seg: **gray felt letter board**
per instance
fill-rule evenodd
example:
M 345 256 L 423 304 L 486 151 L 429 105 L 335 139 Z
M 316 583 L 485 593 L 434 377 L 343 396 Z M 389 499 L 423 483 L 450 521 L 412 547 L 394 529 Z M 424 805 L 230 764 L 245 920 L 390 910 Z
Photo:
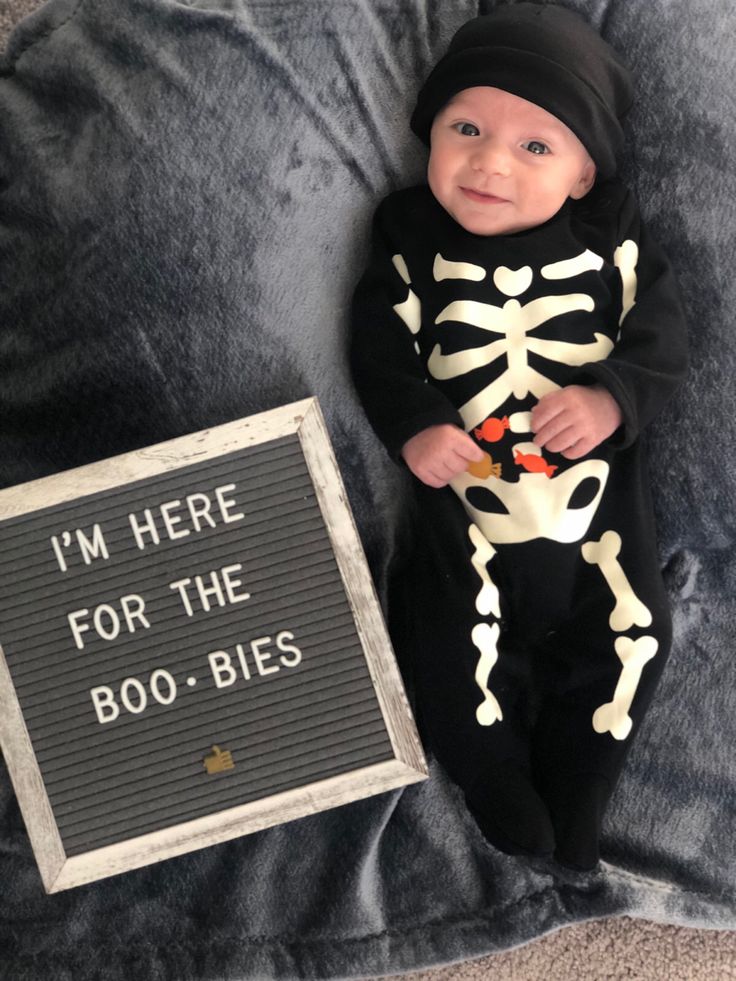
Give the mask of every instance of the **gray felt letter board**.
M 311 399 L 0 492 L 0 740 L 47 892 L 54 892 L 426 778 L 426 767 L 318 404 Z

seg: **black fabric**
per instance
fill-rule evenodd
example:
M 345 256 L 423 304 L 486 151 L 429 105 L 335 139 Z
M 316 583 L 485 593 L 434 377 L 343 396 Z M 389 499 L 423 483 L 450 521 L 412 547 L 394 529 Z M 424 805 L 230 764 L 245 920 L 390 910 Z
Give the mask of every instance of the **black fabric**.
M 557 383 L 584 383 L 594 380 L 606 386 L 621 406 L 625 422 L 611 443 L 620 447 L 630 446 L 683 380 L 687 362 L 687 343 L 680 295 L 666 258 L 641 221 L 633 195 L 616 179 L 597 185 L 583 200 L 567 202 L 559 213 L 539 228 L 504 236 L 486 238 L 464 232 L 434 199 L 426 184 L 393 194 L 380 205 L 374 216 L 372 255 L 354 295 L 351 366 L 358 389 L 374 429 L 395 458 L 408 438 L 429 425 L 460 420 L 458 413 L 467 383 L 463 378 L 427 386 L 426 362 L 444 335 L 441 327 L 428 328 L 450 297 L 447 283 L 436 284 L 432 272 L 436 254 L 476 263 L 490 271 L 502 265 L 514 270 L 528 265 L 536 272 L 556 258 L 571 258 L 589 250 L 606 258 L 600 274 L 586 272 L 586 285 L 597 284 L 606 317 L 611 318 L 614 304 L 621 305 L 621 282 L 614 263 L 615 250 L 627 239 L 638 244 L 636 303 L 623 322 L 615 347 L 605 359 L 585 362 L 572 370 L 555 366 Z M 422 355 L 418 358 L 413 337 L 393 310 L 407 298 L 407 286 L 391 260 L 394 255 L 406 253 L 414 258 L 410 287 L 422 302 Z M 459 284 L 460 295 L 475 299 L 478 288 L 465 282 Z M 611 341 L 617 338 L 619 327 L 615 317 L 606 328 Z M 482 424 L 483 418 L 466 419 L 466 430 Z M 543 291 L 536 284 L 526 298 Z M 504 297 L 497 292 L 495 301 L 503 303 Z
M 393 194 L 378 207 L 372 261 L 353 298 L 352 370 L 369 419 L 394 454 L 406 432 L 447 421 L 454 409 L 489 459 L 488 473 L 454 477 L 450 489 L 435 490 L 418 482 L 417 554 L 410 557 L 402 599 L 414 612 L 414 627 L 396 641 L 411 660 L 425 734 L 433 751 L 462 789 L 488 840 L 511 853 L 548 854 L 552 839 L 565 866 L 590 869 L 597 861 L 602 815 L 670 652 L 671 622 L 660 569 L 640 432 L 683 380 L 688 360 L 685 321 L 667 260 L 644 232 L 631 194 L 616 181 L 597 186 L 582 202 L 570 201 L 544 225 L 515 234 L 484 237 L 465 232 L 439 205 L 425 185 Z M 616 436 L 577 461 L 533 446 L 528 414 L 545 392 L 594 379 L 606 385 L 622 406 L 624 422 Z M 627 578 L 612 585 L 612 561 Z M 489 598 L 494 587 L 499 593 L 497 606 Z

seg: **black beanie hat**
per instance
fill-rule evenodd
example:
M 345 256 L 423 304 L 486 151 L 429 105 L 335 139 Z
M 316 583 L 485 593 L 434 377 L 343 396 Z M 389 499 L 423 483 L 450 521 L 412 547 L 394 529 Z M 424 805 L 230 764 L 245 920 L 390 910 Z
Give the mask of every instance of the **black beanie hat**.
M 616 172 L 616 157 L 623 145 L 624 137 L 620 122 L 630 107 L 634 95 L 631 76 L 612 49 L 586 21 L 566 8 L 547 3 L 519 2 L 496 7 L 491 13 L 477 17 L 463 25 L 452 38 L 447 52 L 432 71 L 420 91 L 411 120 L 411 129 L 428 146 L 431 127 L 435 116 L 453 96 L 462 90 L 477 86 L 493 86 L 532 102 L 551 113 L 567 125 L 584 145 L 595 163 L 600 177 L 610 177 Z

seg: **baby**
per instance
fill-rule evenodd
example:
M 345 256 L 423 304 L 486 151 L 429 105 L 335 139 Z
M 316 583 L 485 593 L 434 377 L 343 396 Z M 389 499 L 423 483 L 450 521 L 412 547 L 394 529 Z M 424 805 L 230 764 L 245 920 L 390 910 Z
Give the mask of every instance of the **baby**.
M 602 816 L 661 673 L 670 646 L 671 624 L 657 553 L 654 523 L 640 434 L 684 378 L 687 357 L 684 319 L 668 262 L 644 228 L 632 195 L 615 176 L 623 138 L 621 121 L 632 101 L 631 77 L 609 46 L 578 15 L 555 5 L 522 2 L 501 6 L 461 27 L 419 93 L 410 125 L 429 147 L 428 184 L 390 194 L 375 212 L 372 258 L 354 296 L 351 359 L 356 386 L 373 427 L 393 457 L 404 462 L 414 476 L 418 497 L 416 543 L 393 595 L 404 621 L 396 646 L 409 648 L 421 730 L 438 759 L 463 790 L 471 812 L 488 841 L 507 853 L 554 857 L 568 868 L 587 870 L 597 865 Z

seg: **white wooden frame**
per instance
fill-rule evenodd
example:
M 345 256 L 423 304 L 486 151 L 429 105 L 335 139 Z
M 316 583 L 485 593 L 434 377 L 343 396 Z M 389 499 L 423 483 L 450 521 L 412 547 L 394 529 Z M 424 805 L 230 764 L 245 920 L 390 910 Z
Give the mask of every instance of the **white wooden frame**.
M 207 459 L 297 433 L 351 608 L 395 758 L 174 826 L 68 858 L 65 852 L 5 658 L 0 645 L 0 742 L 47 893 L 51 893 L 127 871 L 352 801 L 426 779 L 427 767 L 336 462 L 317 399 L 307 399 L 243 419 L 0 491 L 0 521 L 172 471 Z

